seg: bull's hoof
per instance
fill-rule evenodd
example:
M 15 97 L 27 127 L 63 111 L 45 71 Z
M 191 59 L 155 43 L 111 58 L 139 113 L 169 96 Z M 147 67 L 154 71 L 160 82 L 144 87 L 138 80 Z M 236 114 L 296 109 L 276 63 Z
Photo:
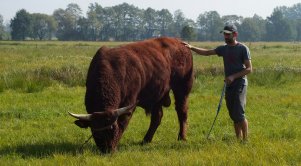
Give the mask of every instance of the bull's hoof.
M 186 137 L 180 136 L 179 134 L 178 139 L 178 141 L 187 141 Z

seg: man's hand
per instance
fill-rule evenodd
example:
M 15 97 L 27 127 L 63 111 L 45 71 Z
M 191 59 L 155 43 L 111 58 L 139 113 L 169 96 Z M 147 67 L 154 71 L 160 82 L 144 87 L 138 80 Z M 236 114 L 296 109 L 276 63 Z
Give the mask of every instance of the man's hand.
M 241 78 L 246 75 L 252 72 L 252 65 L 251 60 L 245 60 L 244 63 L 246 67 L 245 69 L 237 73 L 231 75 L 225 78 L 225 81 L 227 85 L 230 85 L 235 79 L 240 78 Z
M 225 80 L 226 84 L 229 85 L 235 80 L 235 77 L 232 75 L 225 78 Z
M 185 42 L 181 42 L 183 45 L 190 49 L 193 47 L 189 44 Z

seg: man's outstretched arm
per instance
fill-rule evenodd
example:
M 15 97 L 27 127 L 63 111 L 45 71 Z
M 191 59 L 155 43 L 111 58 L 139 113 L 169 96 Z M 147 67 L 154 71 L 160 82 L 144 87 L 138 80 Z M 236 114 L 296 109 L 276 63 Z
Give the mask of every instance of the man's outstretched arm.
M 188 48 L 200 55 L 208 56 L 213 55 L 217 54 L 216 53 L 214 49 L 207 49 L 195 47 L 185 42 L 182 42 L 182 44 L 183 44 Z

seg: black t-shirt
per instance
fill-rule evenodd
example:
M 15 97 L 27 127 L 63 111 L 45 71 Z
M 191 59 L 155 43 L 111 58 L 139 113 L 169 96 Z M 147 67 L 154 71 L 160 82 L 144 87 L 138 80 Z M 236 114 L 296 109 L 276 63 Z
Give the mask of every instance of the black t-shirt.
M 239 72 L 245 69 L 244 61 L 246 60 L 250 60 L 251 58 L 250 52 L 248 48 L 248 47 L 243 44 L 239 43 L 238 43 L 234 46 L 224 45 L 216 47 L 215 49 L 215 53 L 216 51 L 217 55 L 223 57 L 224 65 L 224 69 L 225 75 L 226 77 L 238 72 Z M 247 84 L 247 79 L 245 75 L 243 78 L 245 80 L 245 84 Z

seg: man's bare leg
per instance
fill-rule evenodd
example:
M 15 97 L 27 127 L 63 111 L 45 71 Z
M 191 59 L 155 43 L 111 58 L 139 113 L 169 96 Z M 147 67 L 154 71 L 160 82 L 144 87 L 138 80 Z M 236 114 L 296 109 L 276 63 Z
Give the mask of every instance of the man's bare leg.
M 239 141 L 242 137 L 242 128 L 240 124 L 240 122 L 238 123 L 234 123 L 235 134 L 236 134 L 237 139 L 239 139 Z
M 248 134 L 248 123 L 247 119 L 242 120 L 244 121 L 238 123 L 234 123 L 234 126 L 237 139 L 243 139 L 245 141 L 247 140 Z
M 246 118 L 242 123 L 242 130 L 243 140 L 246 141 L 247 141 L 248 137 L 248 122 Z

